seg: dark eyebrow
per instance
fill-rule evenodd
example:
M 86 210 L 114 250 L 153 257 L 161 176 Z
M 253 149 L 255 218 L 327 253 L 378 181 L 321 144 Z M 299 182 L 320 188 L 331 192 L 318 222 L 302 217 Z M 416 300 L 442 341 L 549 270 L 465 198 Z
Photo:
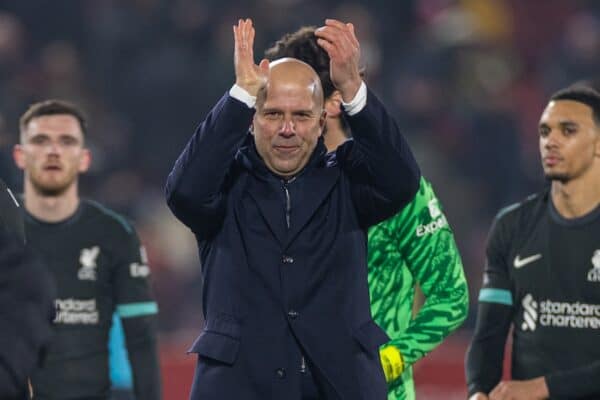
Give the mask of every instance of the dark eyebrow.
M 41 132 L 40 133 L 36 133 L 29 136 L 29 140 L 42 138 L 45 139 L 49 138 L 49 135 L 45 133 Z
M 570 128 L 578 128 L 579 126 L 579 124 L 577 122 L 569 120 L 565 120 L 567 121 L 560 121 L 559 125 L 563 128 L 567 127 Z
M 262 109 L 261 107 L 261 112 L 281 112 L 281 110 L 277 108 L 272 107 L 268 108 L 263 107 Z
M 565 127 L 572 128 L 578 128 L 579 124 L 577 122 L 569 120 L 564 120 L 566 121 L 560 121 L 558 125 L 562 128 L 567 128 Z M 549 129 L 550 127 L 547 123 L 543 122 L 539 124 L 538 128 L 544 128 Z
M 81 139 L 79 138 L 75 135 L 68 133 L 63 133 L 59 135 L 59 140 L 69 139 L 70 140 L 74 140 L 77 142 L 81 142 Z M 49 139 L 50 135 L 41 131 L 30 136 L 28 140 L 41 139 Z

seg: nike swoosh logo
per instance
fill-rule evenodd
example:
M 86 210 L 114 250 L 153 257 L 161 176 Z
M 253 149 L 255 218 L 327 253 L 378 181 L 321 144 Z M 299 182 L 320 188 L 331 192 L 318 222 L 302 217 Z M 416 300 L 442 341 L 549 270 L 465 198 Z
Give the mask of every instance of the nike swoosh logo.
M 520 255 L 517 255 L 514 260 L 514 267 L 517 269 L 521 268 L 528 264 L 533 262 L 541 258 L 543 256 L 540 254 L 536 254 L 525 258 L 520 259 Z

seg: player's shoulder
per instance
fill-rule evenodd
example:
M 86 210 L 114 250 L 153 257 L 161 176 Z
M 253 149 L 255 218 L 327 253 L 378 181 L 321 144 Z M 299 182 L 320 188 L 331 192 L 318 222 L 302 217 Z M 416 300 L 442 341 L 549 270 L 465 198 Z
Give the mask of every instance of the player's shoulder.
M 541 215 L 540 211 L 544 212 L 547 208 L 548 190 L 544 190 L 537 193 L 531 194 L 520 201 L 503 208 L 498 212 L 495 218 L 495 222 L 498 224 L 523 226 L 527 222 L 536 219 Z
M 435 199 L 437 202 L 437 197 L 434 191 L 431 183 L 423 176 L 421 176 L 418 190 L 415 196 L 411 202 L 413 204 L 419 204 L 423 206 L 426 206 L 428 202 Z
M 413 199 L 401 210 L 396 214 L 383 222 L 379 225 L 393 229 L 400 229 L 404 226 L 425 224 L 432 223 L 439 223 L 443 225 L 447 224 L 441 205 L 434 192 L 431 183 L 421 176 L 419 188 Z
M 96 201 L 88 199 L 82 199 L 81 203 L 83 214 L 85 215 L 85 219 L 95 224 L 101 224 L 103 229 L 111 231 L 111 234 L 129 236 L 135 235 L 135 230 L 131 222 L 126 217 Z

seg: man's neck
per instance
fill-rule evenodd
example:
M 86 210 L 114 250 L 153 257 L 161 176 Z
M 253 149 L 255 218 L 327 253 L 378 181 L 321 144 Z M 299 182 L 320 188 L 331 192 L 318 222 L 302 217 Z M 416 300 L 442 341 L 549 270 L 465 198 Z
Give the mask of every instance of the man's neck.
M 29 182 L 25 182 L 24 205 L 28 213 L 40 220 L 46 222 L 60 222 L 72 216 L 76 211 L 79 205 L 79 197 L 77 191 L 77 185 L 74 184 L 61 194 L 56 196 L 46 196 L 39 193 Z
M 556 209 L 561 216 L 565 218 L 576 218 L 584 216 L 595 209 L 600 203 L 600 179 L 590 179 L 599 175 L 590 172 L 589 177 L 583 177 L 566 182 L 557 181 L 553 181 L 551 189 L 552 200 Z

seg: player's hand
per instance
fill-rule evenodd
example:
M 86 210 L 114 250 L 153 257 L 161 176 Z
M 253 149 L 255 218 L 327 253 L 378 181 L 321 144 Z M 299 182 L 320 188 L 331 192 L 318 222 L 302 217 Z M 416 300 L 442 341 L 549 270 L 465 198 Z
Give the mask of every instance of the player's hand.
M 404 369 L 404 363 L 400 351 L 394 346 L 390 345 L 385 347 L 380 350 L 380 359 L 385 376 L 386 382 L 390 383 L 400 377 Z
M 251 19 L 239 19 L 237 26 L 233 25 L 234 41 L 234 63 L 236 78 L 236 84 L 247 91 L 251 96 L 256 96 L 260 88 L 266 83 L 269 65 L 268 60 L 263 59 L 258 66 L 254 63 L 253 44 L 254 44 L 255 32 Z
M 489 400 L 488 396 L 485 394 L 481 392 L 478 392 L 469 397 L 469 400 Z
M 360 46 L 356 37 L 353 24 L 349 23 L 343 23 L 337 20 L 331 19 L 326 19 L 325 26 L 319 28 L 314 32 L 317 37 L 317 42 L 328 54 L 330 58 L 330 74 L 332 82 L 342 95 L 344 101 L 349 102 L 353 99 L 361 85 L 362 80 L 359 69 L 360 50 Z
M 514 380 L 501 382 L 489 393 L 489 400 L 543 400 L 549 398 L 549 392 L 544 377 L 534 378 L 534 379 L 519 381 Z

